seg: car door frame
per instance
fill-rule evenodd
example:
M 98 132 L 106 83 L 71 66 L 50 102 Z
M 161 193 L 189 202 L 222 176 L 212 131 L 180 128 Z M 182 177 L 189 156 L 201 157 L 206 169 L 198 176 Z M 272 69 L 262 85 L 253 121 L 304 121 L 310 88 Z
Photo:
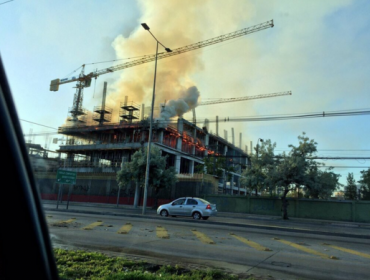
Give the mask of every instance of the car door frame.
M 3 179 L 10 178 L 12 183 L 6 187 L 2 188 L 2 197 L 4 201 L 1 205 L 3 224 L 7 226 L 2 230 L 0 257 L 0 279 L 14 279 L 23 278 L 22 272 L 26 271 L 27 277 L 35 279 L 59 279 L 48 228 L 41 202 L 40 195 L 37 189 L 32 167 L 29 159 L 19 119 L 6 75 L 2 59 L 0 54 L 0 124 L 1 142 L 3 150 L 2 156 L 6 159 L 6 164 L 0 169 L 0 173 Z M 15 232 L 23 233 L 20 238 Z

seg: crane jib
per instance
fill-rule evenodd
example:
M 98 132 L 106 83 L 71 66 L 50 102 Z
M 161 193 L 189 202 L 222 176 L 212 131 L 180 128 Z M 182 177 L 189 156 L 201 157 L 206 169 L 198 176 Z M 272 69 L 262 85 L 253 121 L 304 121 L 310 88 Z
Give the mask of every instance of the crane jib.
M 175 49 L 169 53 L 158 54 L 157 59 L 162 59 L 204 47 L 229 40 L 252 33 L 266 29 L 274 27 L 273 19 L 272 20 L 259 24 L 237 31 L 226 34 L 210 39 Z M 136 60 L 119 65 L 100 70 L 92 73 L 86 76 L 52 80 L 50 84 L 50 91 L 58 91 L 59 85 L 76 81 L 84 82 L 82 81 L 90 80 L 86 85 L 82 85 L 82 87 L 86 87 L 90 85 L 91 78 L 96 78 L 101 75 L 124 69 L 146 63 L 151 62 L 155 60 L 155 55 L 151 55 L 151 56 L 141 59 Z

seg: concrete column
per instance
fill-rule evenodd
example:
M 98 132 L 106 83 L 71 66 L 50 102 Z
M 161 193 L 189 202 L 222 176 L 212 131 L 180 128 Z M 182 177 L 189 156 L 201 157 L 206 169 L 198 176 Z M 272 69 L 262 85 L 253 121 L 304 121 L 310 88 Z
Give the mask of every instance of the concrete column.
M 128 157 L 124 155 L 122 157 L 121 168 L 123 168 L 124 164 L 128 161 Z
M 176 155 L 176 160 L 175 165 L 176 173 L 178 174 L 180 173 L 181 157 L 180 155 Z
M 192 136 L 195 142 L 196 142 L 197 138 L 197 131 L 195 126 L 193 130 L 193 135 Z M 192 146 L 192 153 L 194 156 L 195 152 L 195 146 L 196 145 Z
M 162 129 L 159 133 L 158 138 L 158 142 L 162 144 L 163 144 L 163 137 L 164 133 Z
M 182 146 L 182 141 L 183 125 L 183 119 L 181 118 L 179 118 L 177 123 L 177 127 L 178 133 L 180 133 L 181 136 L 178 138 L 177 139 L 177 143 L 176 148 L 179 150 L 181 150 Z
M 192 176 L 194 173 L 194 161 L 192 160 L 191 159 L 189 168 L 189 172 Z
M 231 190 L 231 195 L 233 195 L 234 181 L 234 176 L 232 173 L 231 178 L 230 184 Z
M 94 154 L 93 161 L 93 167 L 98 167 L 99 159 L 99 157 L 95 155 Z
M 108 196 L 110 194 L 111 188 L 111 180 L 109 179 L 107 180 L 106 189 L 106 195 Z
M 209 134 L 206 134 L 205 139 L 205 146 L 208 146 L 209 144 Z M 208 154 L 207 148 L 204 152 L 204 153 L 205 158 Z
M 68 153 L 67 156 L 67 166 L 65 167 L 71 167 L 73 165 L 74 159 L 74 154 L 70 153 Z
M 227 178 L 226 174 L 226 170 L 224 170 L 223 173 L 224 183 L 224 187 L 226 193 L 227 191 L 226 186 Z M 224 155 L 226 156 L 228 148 L 226 145 L 224 148 L 223 155 Z M 225 158 L 225 161 L 227 161 L 227 158 Z
M 238 195 L 240 195 L 241 194 L 240 189 L 240 181 L 241 177 L 238 177 L 237 183 L 238 189 Z

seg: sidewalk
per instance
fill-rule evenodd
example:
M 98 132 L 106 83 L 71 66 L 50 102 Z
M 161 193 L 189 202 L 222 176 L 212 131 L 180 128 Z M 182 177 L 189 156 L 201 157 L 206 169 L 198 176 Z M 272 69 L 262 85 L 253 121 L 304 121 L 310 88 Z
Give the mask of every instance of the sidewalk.
M 245 224 L 248 222 L 254 222 L 254 224 L 264 225 L 285 226 L 305 226 L 309 229 L 311 226 L 320 227 L 325 226 L 336 227 L 368 229 L 370 234 L 370 223 L 361 223 L 341 221 L 326 220 L 299 218 L 289 218 L 289 220 L 283 220 L 281 216 L 259 215 L 243 213 L 217 212 L 217 217 L 212 217 L 212 220 L 220 222 L 228 222 L 234 224 Z M 68 210 L 66 210 L 67 201 L 63 201 L 59 206 L 58 210 L 83 213 L 83 212 L 88 213 L 122 215 L 137 215 L 142 217 L 142 205 L 135 208 L 131 205 L 118 205 L 114 204 L 98 203 L 70 202 Z M 56 201 L 52 200 L 43 200 L 42 202 L 45 210 L 56 210 Z M 146 215 L 152 217 L 158 217 L 156 210 L 151 207 L 146 207 Z

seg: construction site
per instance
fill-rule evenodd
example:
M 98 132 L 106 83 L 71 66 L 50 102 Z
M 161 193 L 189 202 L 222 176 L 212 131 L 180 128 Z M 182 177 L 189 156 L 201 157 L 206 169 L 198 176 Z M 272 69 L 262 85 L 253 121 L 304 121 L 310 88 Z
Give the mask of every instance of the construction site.
M 76 82 L 76 90 L 66 123 L 58 128 L 58 132 L 63 138 L 63 142 L 55 152 L 47 152 L 43 148 L 29 145 L 30 157 L 36 163 L 37 155 L 42 158 L 43 164 L 34 164 L 35 171 L 42 199 L 56 199 L 60 187 L 55 180 L 58 168 L 77 172 L 77 183 L 63 190 L 62 201 L 68 194 L 72 194 L 72 200 L 79 201 L 119 203 L 131 204 L 133 198 L 134 184 L 126 186 L 121 193 L 116 180 L 116 174 L 123 166 L 125 162 L 130 162 L 133 154 L 140 149 L 147 149 L 149 143 L 159 149 L 162 155 L 166 157 L 167 167 L 175 167 L 178 180 L 175 186 L 167 186 L 160 191 L 160 198 L 165 202 L 181 196 L 199 196 L 211 194 L 247 195 L 247 189 L 240 185 L 241 172 L 250 165 L 248 146 L 242 147 L 242 133 L 239 133 L 239 146 L 235 144 L 234 128 L 231 127 L 231 141 L 228 141 L 228 131 L 224 130 L 224 134 L 221 138 L 218 128 L 218 115 L 215 122 L 215 133 L 209 132 L 209 120 L 205 119 L 202 125 L 197 124 L 195 108 L 199 106 L 291 95 L 291 91 L 232 98 L 223 98 L 199 102 L 199 93 L 195 87 L 189 88 L 181 99 L 168 101 L 155 108 L 153 103 L 150 108 L 125 96 L 124 102 L 116 102 L 116 108 L 106 107 L 107 82 L 104 82 L 101 104 L 96 105 L 92 110 L 86 110 L 82 105 L 84 88 L 90 87 L 92 79 L 116 71 L 190 51 L 273 27 L 273 20 L 264 23 L 191 45 L 161 53 L 86 74 L 84 64 L 79 75 L 68 78 L 51 80 L 50 91 L 58 91 L 60 85 Z M 215 161 L 220 158 L 226 159 L 222 177 L 201 173 L 205 157 L 213 157 Z M 182 115 L 191 111 L 193 115 L 192 120 L 186 120 Z M 149 189 L 148 206 L 152 204 L 151 190 Z M 179 103 L 186 104 L 185 109 L 177 108 Z M 252 142 L 249 150 L 252 152 Z M 53 159 L 48 154 L 54 154 Z

